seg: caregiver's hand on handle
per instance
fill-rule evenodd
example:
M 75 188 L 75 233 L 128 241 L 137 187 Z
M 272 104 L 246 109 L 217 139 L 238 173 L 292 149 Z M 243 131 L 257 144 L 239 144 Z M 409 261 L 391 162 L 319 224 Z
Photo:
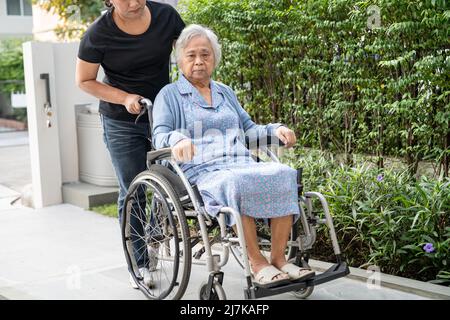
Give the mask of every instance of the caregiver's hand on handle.
M 141 110 L 142 107 L 140 103 L 139 102 L 143 97 L 139 95 L 133 94 L 127 94 L 125 97 L 124 102 L 123 104 L 129 113 L 134 114 L 139 114 Z
M 296 141 L 296 137 L 294 131 L 284 126 L 281 126 L 276 129 L 275 134 L 285 145 L 286 148 L 289 148 L 295 145 Z
M 176 161 L 186 162 L 192 160 L 193 156 L 196 154 L 196 148 L 194 144 L 192 143 L 191 139 L 186 138 L 186 139 L 181 140 L 177 143 L 175 145 L 172 149 L 172 153 Z

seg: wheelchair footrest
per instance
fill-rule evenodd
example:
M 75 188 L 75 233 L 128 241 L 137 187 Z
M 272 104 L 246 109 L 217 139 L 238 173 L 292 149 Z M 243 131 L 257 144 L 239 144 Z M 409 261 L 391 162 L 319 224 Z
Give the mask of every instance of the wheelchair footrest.
M 314 285 L 318 285 L 323 283 L 337 279 L 348 275 L 350 272 L 348 265 L 344 262 L 342 262 L 338 264 L 334 264 L 333 266 L 323 273 L 315 276 L 314 281 Z
M 288 292 L 297 291 L 304 289 L 308 287 L 314 286 L 346 276 L 350 273 L 348 266 L 345 262 L 341 262 L 341 263 L 333 265 L 330 269 L 321 274 L 316 275 L 309 279 L 302 281 L 297 281 L 270 288 L 261 287 L 254 283 L 252 288 L 244 290 L 245 298 L 248 299 L 253 299 L 270 296 L 276 295 Z

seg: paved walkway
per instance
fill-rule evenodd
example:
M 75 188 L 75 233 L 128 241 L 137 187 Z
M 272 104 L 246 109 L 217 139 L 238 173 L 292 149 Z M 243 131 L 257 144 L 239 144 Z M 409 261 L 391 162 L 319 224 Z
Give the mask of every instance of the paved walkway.
M 0 132 L 0 184 L 19 192 L 27 185 L 31 183 L 31 168 L 30 155 L 28 143 L 28 132 L 24 131 L 20 131 L 18 132 Z

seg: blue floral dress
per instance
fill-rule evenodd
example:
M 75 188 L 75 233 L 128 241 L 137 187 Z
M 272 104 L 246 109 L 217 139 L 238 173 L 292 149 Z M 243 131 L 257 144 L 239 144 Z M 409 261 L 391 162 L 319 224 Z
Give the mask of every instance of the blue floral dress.
M 194 90 L 189 103 L 184 105 L 184 113 L 187 129 L 196 148 L 196 154 L 190 162 L 180 164 L 190 182 L 197 185 L 205 204 L 206 211 L 212 216 L 216 216 L 222 207 L 231 207 L 241 214 L 257 218 L 269 218 L 293 215 L 299 215 L 297 188 L 297 171 L 283 164 L 271 162 L 263 163 L 254 161 L 249 151 L 242 142 L 242 138 L 239 134 L 239 117 L 227 101 L 218 92 L 216 87 L 212 84 L 212 97 L 213 105 L 209 107 L 198 91 Z M 235 222 L 231 215 L 226 218 L 227 224 L 232 226 Z

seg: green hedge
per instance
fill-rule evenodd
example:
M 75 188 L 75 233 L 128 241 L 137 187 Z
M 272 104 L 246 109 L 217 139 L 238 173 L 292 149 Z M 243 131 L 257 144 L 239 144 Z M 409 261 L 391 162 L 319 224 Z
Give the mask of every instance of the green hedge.
M 0 40 L 0 90 L 2 93 L 21 92 L 25 90 L 24 79 L 23 52 L 22 43 L 29 40 L 28 38 L 20 38 L 16 39 L 6 39 Z
M 291 167 L 304 167 L 304 180 L 306 190 L 319 191 L 325 195 L 329 204 L 341 249 L 349 264 L 355 267 L 379 266 L 382 272 L 427 281 L 446 282 L 450 286 L 450 210 L 450 179 L 446 178 L 442 181 L 432 180 L 423 176 L 415 182 L 405 170 L 380 170 L 370 163 L 361 163 L 351 167 L 340 164 L 322 152 L 314 151 L 297 151 L 296 155 L 286 158 Z M 320 227 L 318 240 L 313 252 L 315 258 L 333 261 L 334 256 L 326 227 Z M 429 253 L 423 247 L 429 242 L 428 249 Z
M 0 93 L 8 95 L 13 92 L 21 92 L 25 91 L 23 58 L 23 53 L 22 44 L 26 41 L 32 40 L 26 36 L 25 38 L 4 39 L 0 40 Z M 11 118 L 23 122 L 27 122 L 27 112 L 25 108 L 15 108 L 12 110 L 12 114 L 7 114 L 0 104 L 0 116 L 2 117 Z
M 294 0 L 190 0 L 180 5 L 184 19 L 189 23 L 199 23 L 210 27 L 219 35 L 223 48 L 223 62 L 215 77 L 236 89 L 242 102 L 254 118 L 258 122 L 282 121 L 294 127 L 299 135 L 301 145 L 344 153 L 348 164 L 352 163 L 354 153 L 368 153 L 379 156 L 379 168 L 383 167 L 383 158 L 387 155 L 404 157 L 412 173 L 416 173 L 419 160 L 433 160 L 440 166 L 440 174 L 448 176 L 450 133 L 449 124 L 450 114 L 449 85 L 450 63 L 448 42 L 450 13 L 448 1 L 386 0 L 379 1 L 309 0 L 298 1 Z M 370 4 L 380 7 L 380 28 L 373 28 L 374 12 L 369 9 Z

